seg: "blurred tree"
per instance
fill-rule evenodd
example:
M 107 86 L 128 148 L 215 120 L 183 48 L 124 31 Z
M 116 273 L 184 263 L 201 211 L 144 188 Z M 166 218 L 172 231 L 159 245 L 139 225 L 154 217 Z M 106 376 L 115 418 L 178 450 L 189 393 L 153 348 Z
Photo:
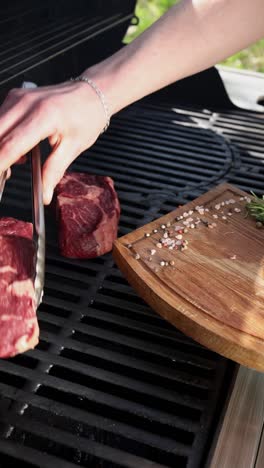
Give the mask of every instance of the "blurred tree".
M 130 27 L 126 36 L 124 40 L 125 43 L 129 43 L 136 37 L 139 35 L 161 16 L 174 4 L 179 2 L 181 0 L 138 0 L 135 12 L 139 19 L 139 25 Z

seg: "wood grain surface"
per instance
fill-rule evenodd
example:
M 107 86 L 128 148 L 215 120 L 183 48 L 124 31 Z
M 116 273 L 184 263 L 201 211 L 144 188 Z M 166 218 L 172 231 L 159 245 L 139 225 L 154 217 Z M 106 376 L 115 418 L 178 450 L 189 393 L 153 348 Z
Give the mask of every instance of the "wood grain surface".
M 117 240 L 113 252 L 116 263 L 127 279 L 145 301 L 156 311 L 182 331 L 207 347 L 243 365 L 263 371 L 264 367 L 264 229 L 257 229 L 254 219 L 245 216 L 245 201 L 240 198 L 249 195 L 230 185 L 224 183 L 192 202 Z M 172 238 L 175 234 L 175 227 L 183 223 L 174 219 L 193 209 L 194 215 L 204 220 L 194 229 L 188 229 L 188 233 L 182 235 L 188 242 L 188 249 L 183 251 L 164 248 L 160 249 L 156 246 L 164 232 L 160 225 L 171 225 L 167 230 Z M 221 207 L 217 212 L 214 207 L 230 199 L 234 200 L 236 204 Z M 201 216 L 194 210 L 197 205 L 210 209 Z M 217 224 L 213 229 L 208 228 L 206 222 Z M 161 262 L 173 263 L 161 266 Z M 156 253 L 151 255 L 151 249 L 155 249 Z M 227 215 L 231 207 L 232 215 Z M 216 220 L 213 214 L 219 215 Z

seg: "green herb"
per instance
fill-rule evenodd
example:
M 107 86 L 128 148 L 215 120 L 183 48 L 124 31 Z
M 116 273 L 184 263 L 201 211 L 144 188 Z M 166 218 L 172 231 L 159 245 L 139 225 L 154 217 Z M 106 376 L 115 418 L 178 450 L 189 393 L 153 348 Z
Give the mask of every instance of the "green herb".
M 262 198 L 258 197 L 253 193 L 252 193 L 254 197 L 250 202 L 246 204 L 246 208 L 249 214 L 255 218 L 256 220 L 261 222 L 264 223 L 264 196 L 263 194 Z

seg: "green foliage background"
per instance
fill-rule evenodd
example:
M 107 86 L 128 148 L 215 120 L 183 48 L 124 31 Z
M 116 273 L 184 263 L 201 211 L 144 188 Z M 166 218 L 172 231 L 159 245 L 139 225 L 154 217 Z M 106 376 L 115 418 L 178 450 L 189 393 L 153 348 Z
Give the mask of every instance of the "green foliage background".
M 124 41 L 127 43 L 132 41 L 136 37 L 147 28 L 162 15 L 173 5 L 180 0 L 138 0 L 136 10 L 136 14 L 140 20 L 139 25 L 130 27 Z M 264 72 L 264 38 L 250 47 L 241 51 L 225 60 L 222 64 L 235 68 L 242 69 L 247 69 L 260 72 Z

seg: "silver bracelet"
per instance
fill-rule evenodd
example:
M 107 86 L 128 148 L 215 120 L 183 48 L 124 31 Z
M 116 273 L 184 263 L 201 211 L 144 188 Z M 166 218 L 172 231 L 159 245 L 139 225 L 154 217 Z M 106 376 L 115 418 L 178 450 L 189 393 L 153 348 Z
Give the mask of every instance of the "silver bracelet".
M 101 130 L 101 134 L 105 132 L 108 128 L 110 124 L 110 113 L 108 105 L 104 94 L 100 89 L 94 82 L 94 81 L 89 78 L 83 76 L 79 76 L 75 78 L 71 78 L 71 82 L 72 81 L 84 82 L 91 86 L 99 98 L 103 107 L 106 119 L 106 123 L 102 131 Z

